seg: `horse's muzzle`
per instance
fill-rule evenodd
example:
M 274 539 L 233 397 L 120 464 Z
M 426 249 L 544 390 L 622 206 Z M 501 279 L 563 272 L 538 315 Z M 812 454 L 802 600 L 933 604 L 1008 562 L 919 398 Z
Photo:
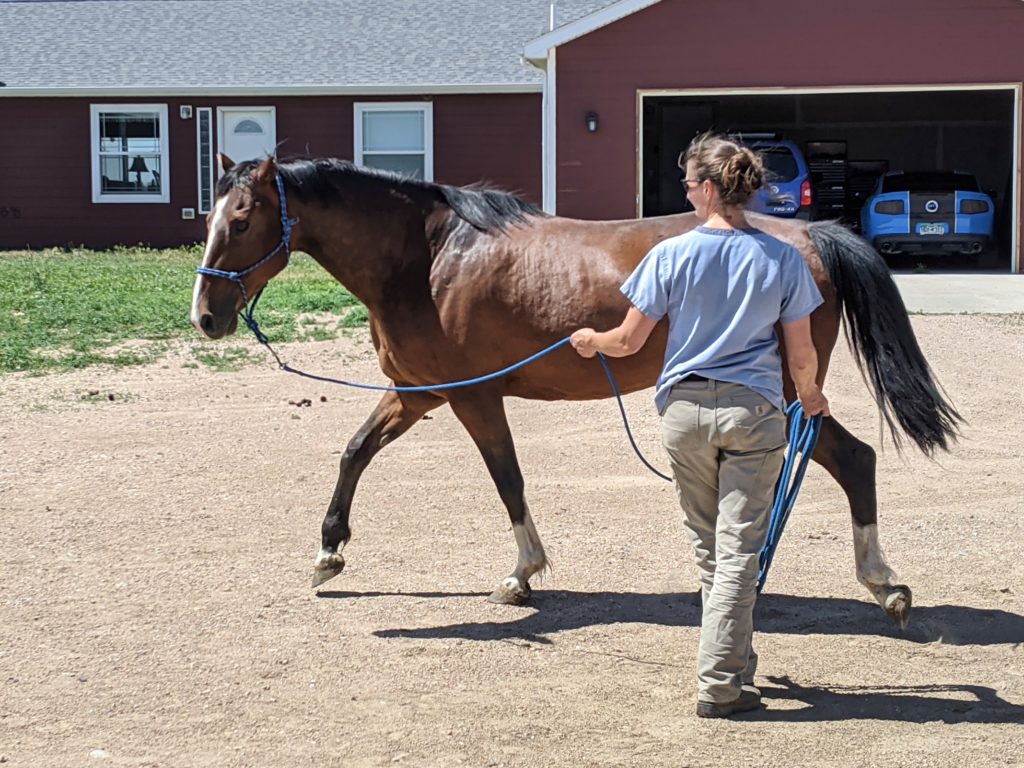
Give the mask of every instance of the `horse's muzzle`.
M 234 333 L 237 328 L 237 315 L 231 315 L 225 323 L 220 321 L 211 313 L 207 312 L 201 314 L 195 324 L 196 328 L 209 339 L 219 339 Z

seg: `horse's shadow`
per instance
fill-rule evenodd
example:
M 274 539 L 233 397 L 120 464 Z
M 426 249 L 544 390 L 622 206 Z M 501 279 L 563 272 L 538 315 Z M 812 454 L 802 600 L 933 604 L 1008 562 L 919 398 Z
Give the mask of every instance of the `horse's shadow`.
M 788 634 L 867 635 L 892 637 L 915 643 L 939 642 L 956 646 L 1024 643 L 1024 616 L 1001 610 L 948 605 L 914 607 L 909 628 L 901 630 L 873 603 L 842 598 L 802 597 L 767 593 L 760 597 L 755 612 L 755 627 L 758 632 Z M 535 590 L 530 609 L 512 621 L 482 621 L 441 626 L 379 630 L 373 634 L 383 638 L 454 639 L 486 641 L 515 639 L 550 645 L 552 635 L 591 626 L 634 623 L 687 627 L 699 626 L 701 613 L 698 593 L 577 592 L 560 590 Z M 483 597 L 485 593 L 401 593 L 320 591 L 320 598 L 382 597 L 391 595 L 427 599 L 444 599 L 454 597 Z
M 1005 701 L 991 687 L 967 684 L 814 687 L 794 682 L 787 677 L 767 677 L 760 686 L 768 708 L 740 716 L 749 720 L 791 722 L 878 720 L 918 723 L 1024 723 L 1024 706 Z M 756 631 L 785 634 L 864 635 L 892 637 L 914 643 L 940 642 L 959 646 L 1009 644 L 1024 645 L 1024 616 L 1001 610 L 949 605 L 915 607 L 908 630 L 899 630 L 874 603 L 838 598 L 815 598 L 768 594 L 760 596 L 755 612 Z M 372 633 L 382 638 L 500 641 L 516 640 L 550 645 L 554 634 L 586 627 L 624 623 L 641 623 L 675 627 L 699 627 L 701 615 L 699 593 L 651 594 L 620 592 L 577 592 L 552 590 L 534 592 L 531 610 L 510 621 L 485 621 L 431 627 L 386 629 Z M 318 594 L 323 598 L 355 598 L 400 596 L 424 599 L 449 599 L 453 597 L 484 597 L 484 593 L 440 593 L 327 592 Z M 773 706 L 773 701 L 799 701 L 803 707 Z

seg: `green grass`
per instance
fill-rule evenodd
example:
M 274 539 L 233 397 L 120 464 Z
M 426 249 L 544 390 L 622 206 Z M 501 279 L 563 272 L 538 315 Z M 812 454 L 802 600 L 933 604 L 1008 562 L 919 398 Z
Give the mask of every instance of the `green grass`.
M 80 368 L 101 363 L 121 366 L 153 362 L 173 340 L 197 338 L 189 320 L 196 265 L 201 261 L 202 246 L 171 250 L 121 248 L 100 252 L 85 249 L 0 252 L 0 372 L 25 371 L 35 373 Z M 366 326 L 366 310 L 326 272 L 304 254 L 294 254 L 291 265 L 271 282 L 259 304 L 257 319 L 272 342 L 335 338 L 339 327 Z M 245 364 L 250 358 L 231 350 L 214 352 L 197 348 L 196 360 L 224 371 Z M 301 317 L 309 315 L 335 315 L 336 322 Z M 237 333 L 249 334 L 243 325 Z

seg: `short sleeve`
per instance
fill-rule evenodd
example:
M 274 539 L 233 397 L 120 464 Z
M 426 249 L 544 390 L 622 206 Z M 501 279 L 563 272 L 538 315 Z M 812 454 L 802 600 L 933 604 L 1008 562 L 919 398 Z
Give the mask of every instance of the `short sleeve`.
M 639 311 L 652 320 L 660 320 L 667 312 L 669 287 L 663 273 L 661 249 L 657 247 L 649 252 L 619 289 Z
M 809 315 L 824 302 L 808 266 L 797 249 L 786 244 L 782 260 L 782 268 L 781 272 L 783 293 L 780 319 L 783 324 L 799 320 Z

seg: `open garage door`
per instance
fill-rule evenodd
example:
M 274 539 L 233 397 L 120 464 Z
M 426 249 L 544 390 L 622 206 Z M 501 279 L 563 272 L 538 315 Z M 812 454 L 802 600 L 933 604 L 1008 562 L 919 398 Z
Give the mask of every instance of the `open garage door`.
M 648 92 L 640 93 L 640 203 L 642 216 L 664 215 L 687 209 L 675 161 L 694 135 L 707 129 L 789 141 L 803 152 L 814 200 L 797 213 L 803 218 L 839 218 L 856 228 L 860 222 L 860 213 L 880 174 L 886 171 L 961 171 L 976 176 L 980 190 L 993 198 L 995 224 L 991 244 L 978 259 L 950 259 L 949 264 L 1019 271 L 1021 262 L 1016 250 L 1019 242 L 1019 88 L 1007 86 L 967 86 L 954 88 L 856 89 L 810 91 Z

